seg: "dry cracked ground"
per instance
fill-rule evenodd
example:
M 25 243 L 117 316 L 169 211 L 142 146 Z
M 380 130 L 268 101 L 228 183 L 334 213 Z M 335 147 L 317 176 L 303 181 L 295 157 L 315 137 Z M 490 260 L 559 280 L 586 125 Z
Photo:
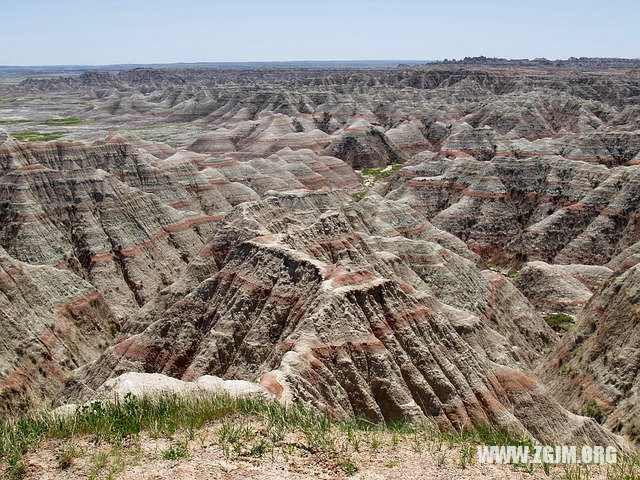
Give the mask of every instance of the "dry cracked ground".
M 459 432 L 484 424 L 536 442 L 634 445 L 640 435 L 640 62 L 602 59 L 574 59 L 562 62 L 508 62 L 489 59 L 381 69 L 134 69 L 117 73 L 87 72 L 80 75 L 0 84 L 0 409 L 10 417 L 28 408 L 89 401 L 104 394 L 110 381 L 127 372 L 158 373 L 192 383 L 205 375 L 250 382 L 283 404 L 303 404 L 338 419 L 361 417 L 373 422 L 433 422 L 441 428 Z M 151 454 L 163 449 L 162 439 L 145 441 L 139 462 L 115 474 L 117 478 L 212 478 L 217 471 L 220 478 L 331 478 L 346 474 L 328 460 L 298 450 L 288 459 L 231 461 L 206 443 L 172 464 Z M 468 478 L 536 478 L 508 467 L 448 466 L 406 448 L 395 466 L 393 455 L 354 454 L 367 478 Z M 75 477 L 52 460 L 59 445 L 51 439 L 24 454 L 29 478 L 87 478 L 88 465 Z

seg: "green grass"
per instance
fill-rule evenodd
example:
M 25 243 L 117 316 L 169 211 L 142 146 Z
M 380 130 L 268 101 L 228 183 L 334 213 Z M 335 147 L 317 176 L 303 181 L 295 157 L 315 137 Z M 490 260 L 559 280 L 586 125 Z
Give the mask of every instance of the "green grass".
M 405 422 L 375 423 L 362 419 L 338 420 L 300 404 L 285 407 L 275 402 L 258 398 L 232 398 L 226 395 L 202 394 L 186 397 L 167 394 L 158 396 L 138 398 L 131 396 L 87 405 L 68 416 L 54 416 L 49 412 L 33 412 L 17 418 L 6 418 L 0 421 L 0 477 L 14 480 L 23 478 L 28 473 L 25 454 L 36 451 L 43 440 L 60 440 L 61 447 L 56 454 L 59 470 L 75 468 L 75 459 L 86 454 L 91 444 L 95 448 L 91 462 L 85 462 L 93 472 L 88 478 L 104 478 L 105 473 L 114 477 L 128 465 L 140 461 L 142 454 L 140 435 L 144 432 L 152 438 L 167 438 L 171 441 L 158 454 L 163 460 L 174 461 L 190 458 L 190 442 L 197 442 L 201 435 L 197 432 L 205 426 L 216 425 L 214 440 L 228 458 L 245 457 L 257 462 L 263 457 L 274 458 L 276 450 L 286 458 L 298 450 L 334 459 L 338 468 L 347 476 L 357 475 L 360 468 L 349 452 L 370 451 L 372 455 L 384 454 L 390 437 L 393 453 L 400 443 L 410 445 L 415 453 L 427 451 L 437 465 L 458 464 L 463 470 L 475 460 L 475 445 L 532 445 L 527 439 L 514 436 L 505 430 L 484 426 L 463 430 L 446 429 L 431 422 L 411 424 Z M 630 472 L 640 472 L 640 462 L 636 456 L 627 456 L 618 465 L 609 467 L 616 474 L 608 477 L 612 480 L 631 479 Z M 447 447 L 459 447 L 459 461 L 447 462 Z M 398 466 L 395 452 L 393 457 L 381 460 L 390 468 Z M 559 476 L 563 480 L 577 477 Z M 572 469 L 566 475 L 577 475 Z
M 517 269 L 513 268 L 511 268 L 507 273 L 507 277 L 509 278 L 513 278 L 518 275 L 519 271 Z
M 83 124 L 86 122 L 76 118 L 71 117 L 69 118 L 50 119 L 40 122 L 40 124 L 50 126 L 71 126 Z
M 24 131 L 23 131 L 18 132 L 11 132 L 11 135 L 18 140 L 22 142 L 30 142 L 43 141 L 45 142 L 58 139 L 59 138 L 66 134 L 66 132 L 59 131 L 51 132 Z
M 8 119 L 4 120 L 0 120 L 0 125 L 8 125 L 6 126 L 18 125 L 26 123 L 31 123 L 31 121 L 26 119 Z
M 0 98 L 0 104 L 5 104 L 12 103 L 16 101 L 16 98 Z
M 567 314 L 561 313 L 554 313 L 546 316 L 544 319 L 549 326 L 555 330 L 560 331 L 567 331 L 576 323 L 573 317 Z
M 366 195 L 367 191 L 365 190 L 366 191 L 358 192 L 354 193 L 351 195 L 355 202 L 358 202 Z
M 372 176 L 376 182 L 380 181 L 387 178 L 391 175 L 398 170 L 403 167 L 403 164 L 398 163 L 391 166 L 390 170 L 384 171 L 383 170 L 388 167 L 383 167 L 375 169 L 369 168 L 364 168 L 361 175 Z
M 377 424 L 357 419 L 337 421 L 326 415 L 299 404 L 286 407 L 271 401 L 250 397 L 233 399 L 224 395 L 196 395 L 186 398 L 172 395 L 137 398 L 130 396 L 105 402 L 96 402 L 80 408 L 71 416 L 55 416 L 47 412 L 36 412 L 17 418 L 8 418 L 0 421 L 0 461 L 6 465 L 17 465 L 26 452 L 38 446 L 43 439 L 55 438 L 70 441 L 83 436 L 92 436 L 96 443 L 105 442 L 118 445 L 125 439 L 137 436 L 145 430 L 153 435 L 172 435 L 179 431 L 193 432 L 214 420 L 223 421 L 219 440 L 232 445 L 250 438 L 250 428 L 241 422 L 227 421 L 235 416 L 256 418 L 268 426 L 269 436 L 276 440 L 283 438 L 286 431 L 298 430 L 303 433 L 310 448 L 318 449 L 329 446 L 334 442 L 328 437 L 331 431 L 338 432 L 342 435 L 349 432 L 372 432 L 372 443 L 380 447 L 380 441 L 375 435 L 382 432 L 406 434 L 420 432 L 438 436 L 451 443 L 475 440 L 491 444 L 510 444 L 516 441 L 506 432 L 482 426 L 468 432 L 454 432 L 436 428 L 433 424 L 416 425 L 400 422 L 385 424 Z M 265 447 L 257 443 L 247 448 L 253 454 L 260 453 Z M 76 451 L 68 451 L 66 457 L 73 457 Z M 168 456 L 181 455 L 177 450 Z

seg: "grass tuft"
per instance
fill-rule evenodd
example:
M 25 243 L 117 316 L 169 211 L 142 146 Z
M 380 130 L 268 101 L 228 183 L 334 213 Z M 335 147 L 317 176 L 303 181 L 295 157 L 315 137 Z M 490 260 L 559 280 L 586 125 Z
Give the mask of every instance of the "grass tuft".
M 351 476 L 355 475 L 358 471 L 359 467 L 353 460 L 349 459 L 344 459 L 340 464 L 340 468 L 347 476 Z
M 166 460 L 178 460 L 184 458 L 188 458 L 189 454 L 187 442 L 183 442 L 177 445 L 170 445 L 167 449 L 162 452 L 162 458 Z

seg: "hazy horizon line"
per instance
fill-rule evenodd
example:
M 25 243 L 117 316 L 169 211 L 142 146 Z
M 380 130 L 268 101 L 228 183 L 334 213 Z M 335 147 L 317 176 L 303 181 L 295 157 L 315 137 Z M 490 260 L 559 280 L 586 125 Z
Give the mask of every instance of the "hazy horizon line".
M 375 58 L 351 59 L 307 59 L 285 60 L 245 60 L 223 61 L 208 60 L 198 61 L 152 62 L 94 63 L 46 64 L 0 64 L 0 68 L 27 68 L 64 67 L 108 67 L 148 65 L 195 65 L 218 64 L 267 64 L 290 63 L 347 63 L 370 62 L 391 62 L 434 63 L 449 61 L 454 62 L 462 61 L 466 58 L 479 58 L 483 57 L 488 60 L 527 61 L 543 60 L 550 61 L 567 61 L 573 59 L 603 59 L 626 60 L 640 60 L 640 57 L 594 56 L 585 56 L 583 55 L 578 57 L 574 56 L 563 58 L 557 58 L 537 57 L 533 58 L 523 57 L 505 57 L 471 56 L 460 58 L 427 59 L 387 58 L 373 59 Z

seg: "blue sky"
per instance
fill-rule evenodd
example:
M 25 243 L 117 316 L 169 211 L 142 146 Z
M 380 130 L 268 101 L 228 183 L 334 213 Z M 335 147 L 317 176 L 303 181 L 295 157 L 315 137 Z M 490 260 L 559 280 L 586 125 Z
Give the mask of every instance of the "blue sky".
M 640 0 L 510 0 L 423 0 L 315 0 L 237 0 L 215 1 L 192 0 L 0 0 L 0 65 L 155 63 L 214 61 L 334 60 L 369 59 L 441 59 L 480 55 L 516 58 L 590 56 L 640 57 Z

